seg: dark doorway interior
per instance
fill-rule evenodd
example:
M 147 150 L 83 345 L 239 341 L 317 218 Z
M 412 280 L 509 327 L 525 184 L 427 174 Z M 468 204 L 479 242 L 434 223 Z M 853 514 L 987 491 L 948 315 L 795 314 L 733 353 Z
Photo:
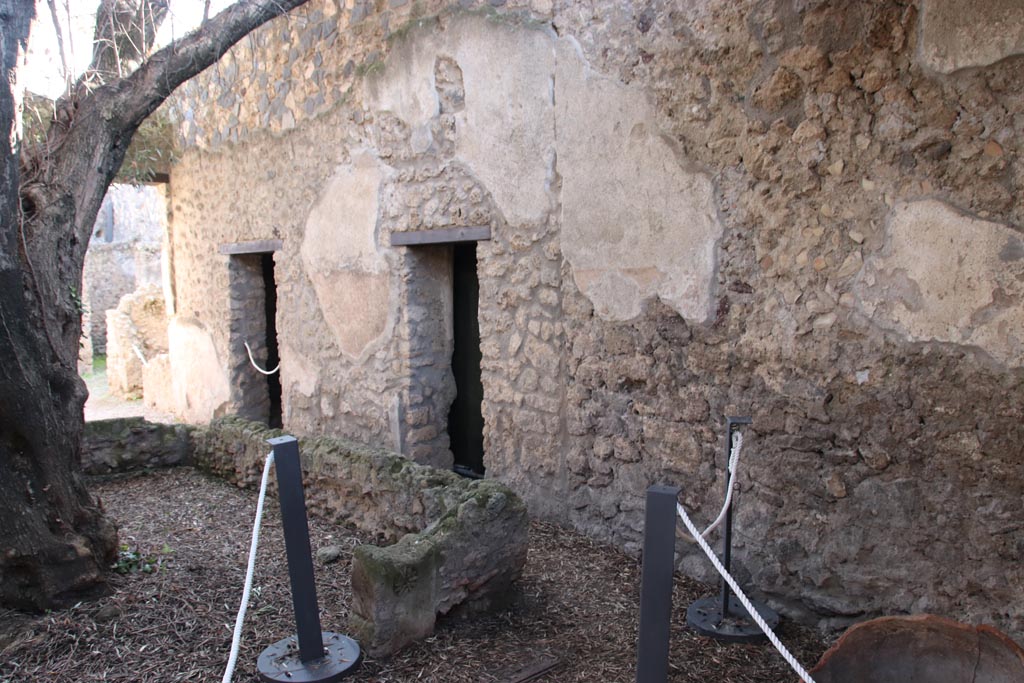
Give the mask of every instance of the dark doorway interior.
M 274 261 L 272 253 L 264 253 L 260 255 L 262 276 L 265 294 L 264 300 L 267 358 L 266 366 L 268 370 L 278 367 L 280 363 L 280 359 L 276 326 L 276 286 L 274 270 Z M 268 425 L 273 428 L 279 428 L 283 427 L 282 414 L 282 390 L 279 371 L 266 376 L 269 401 L 269 408 Z
M 453 246 L 453 326 L 454 346 L 452 365 L 457 394 L 449 412 L 448 429 L 455 471 L 466 476 L 480 477 L 484 475 L 483 453 L 483 433 L 481 363 L 480 337 L 478 313 L 479 307 L 479 286 L 475 243 L 460 243 Z

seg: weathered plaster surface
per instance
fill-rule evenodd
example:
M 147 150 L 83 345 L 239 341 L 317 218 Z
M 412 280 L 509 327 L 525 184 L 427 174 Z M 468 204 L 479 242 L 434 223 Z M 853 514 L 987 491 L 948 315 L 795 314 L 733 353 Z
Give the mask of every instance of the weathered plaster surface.
M 951 73 L 962 68 L 987 66 L 1012 55 L 1024 54 L 1024 5 L 1018 0 L 972 0 L 968 3 L 957 0 L 922 0 L 921 41 L 920 49 L 922 62 L 929 67 L 943 73 Z
M 172 378 L 175 412 L 189 422 L 203 422 L 224 413 L 230 394 L 225 365 L 218 354 L 211 336 L 200 324 L 186 319 L 174 318 L 168 326 L 168 351 L 171 364 L 174 370 Z
M 576 285 L 594 304 L 596 313 L 607 319 L 628 320 L 640 314 L 643 303 L 656 295 L 687 319 L 703 323 L 710 314 L 715 262 L 714 247 L 722 232 L 714 204 L 714 189 L 708 174 L 685 168 L 668 138 L 659 129 L 655 111 L 644 93 L 593 71 L 585 62 L 572 38 L 559 41 L 557 74 L 555 78 L 558 165 L 562 179 L 562 249 L 574 272 Z
M 979 346 L 1001 362 L 1011 366 L 1024 365 L 1024 241 L 1021 234 L 1005 225 L 970 217 L 939 201 L 926 200 L 902 203 L 896 206 L 889 220 L 885 247 L 867 263 L 857 287 L 861 309 L 880 324 L 898 330 L 910 341 L 939 341 Z
M 282 371 L 282 380 L 290 392 L 294 392 L 308 399 L 313 398 L 317 390 L 319 377 L 316 366 L 305 355 L 294 350 L 290 344 L 283 342 L 280 346 L 280 352 Z
M 439 63 L 447 59 L 458 69 L 464 94 L 453 119 L 456 157 L 492 194 L 505 219 L 514 226 L 538 222 L 557 202 L 552 183 L 559 173 L 563 248 L 579 286 L 603 318 L 622 320 L 638 316 L 643 302 L 657 295 L 687 318 L 701 322 L 709 316 L 715 264 L 713 248 L 723 229 L 715 214 L 713 187 L 708 174 L 686 167 L 660 129 L 654 109 L 643 92 L 597 73 L 587 64 L 573 38 L 557 39 L 551 32 L 461 16 L 442 32 L 414 31 L 414 39 L 401 40 L 382 71 L 367 85 L 373 108 L 395 114 L 410 128 L 413 151 L 424 152 L 432 142 L 432 126 L 443 110 L 437 88 Z
M 509 223 L 520 224 L 542 221 L 551 203 L 548 191 L 550 166 L 553 162 L 554 124 L 552 106 L 552 75 L 555 57 L 552 36 L 548 31 L 535 30 L 525 31 L 509 24 L 496 25 L 477 20 L 461 23 L 453 37 L 459 41 L 459 49 L 452 55 L 462 71 L 466 95 L 466 110 L 456 117 L 457 153 L 489 189 Z
M 385 332 L 392 308 L 392 295 L 386 263 L 377 246 L 378 195 L 384 175 L 379 162 L 370 152 L 357 151 L 350 163 L 339 166 L 325 186 L 317 203 L 307 218 L 301 250 L 302 261 L 311 280 L 324 316 L 342 352 L 353 358 L 358 357 Z
M 553 36 L 542 30 L 524 31 L 510 24 L 470 17 L 455 18 L 443 33 L 425 33 L 423 29 L 414 30 L 414 39 L 400 40 L 380 76 L 370 81 L 368 89 L 374 110 L 392 112 L 413 129 L 412 144 L 423 152 L 432 135 L 430 121 L 441 114 L 441 102 L 436 89 L 438 63 L 446 59 L 453 61 L 461 72 L 465 106 L 452 116 L 457 156 L 492 193 L 499 208 L 511 224 L 528 224 L 542 220 L 550 206 L 549 171 L 554 156 L 553 77 L 555 57 Z

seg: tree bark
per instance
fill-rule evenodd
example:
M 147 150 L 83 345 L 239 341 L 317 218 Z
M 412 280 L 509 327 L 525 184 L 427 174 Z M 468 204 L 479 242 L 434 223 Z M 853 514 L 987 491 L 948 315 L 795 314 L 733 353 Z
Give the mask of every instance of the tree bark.
M 98 209 L 137 128 L 178 86 L 216 61 L 231 45 L 265 22 L 302 4 L 307 0 L 259 0 L 238 3 L 217 15 L 196 31 L 152 55 L 133 74 L 94 89 L 81 78 L 71 93 L 57 103 L 55 120 L 43 145 L 22 151 L 20 167 L 16 136 L 10 135 L 19 112 L 12 80 L 34 10 L 33 0 L 0 0 L 0 48 L 2 52 L 4 83 L 0 85 L 0 122 L 5 134 L 0 180 L 3 195 L 0 210 L 0 503 L 0 604 L 27 609 L 41 609 L 62 606 L 104 589 L 105 573 L 116 553 L 116 529 L 84 485 L 80 465 L 86 387 L 76 371 L 81 328 L 81 280 L 85 253 Z

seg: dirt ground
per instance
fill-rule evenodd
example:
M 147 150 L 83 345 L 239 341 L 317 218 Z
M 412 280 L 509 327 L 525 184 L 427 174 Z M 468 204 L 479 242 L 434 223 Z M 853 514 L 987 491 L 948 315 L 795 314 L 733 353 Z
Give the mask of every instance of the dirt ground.
M 243 582 L 256 495 L 185 467 L 138 476 L 93 480 L 92 488 L 121 527 L 120 573 L 112 573 L 112 594 L 95 601 L 38 616 L 0 610 L 0 683 L 85 683 L 95 681 L 135 681 L 147 683 L 217 681 L 222 677 Z M 509 683 L 518 669 L 550 659 L 558 665 L 537 682 L 633 682 L 639 593 L 638 561 L 575 533 L 545 523 L 532 524 L 528 566 L 508 609 L 488 616 L 443 619 L 435 635 L 387 660 L 368 658 L 349 680 L 366 682 Z M 675 683 L 761 683 L 798 680 L 769 645 L 723 645 L 685 630 L 685 605 L 715 589 L 679 577 L 676 581 L 670 680 Z M 268 500 L 254 584 L 235 681 L 256 681 L 255 662 L 263 648 L 294 632 L 287 573 L 276 502 Z M 315 519 L 310 522 L 311 546 L 341 545 L 341 561 L 316 566 L 323 629 L 345 633 L 350 601 L 349 569 L 352 548 L 370 539 Z M 826 646 L 816 633 L 785 623 L 779 634 L 805 666 L 814 663 Z
M 126 400 L 115 396 L 111 394 L 106 372 L 106 358 L 101 356 L 94 359 L 93 369 L 81 375 L 87 386 L 89 393 L 84 409 L 86 421 L 131 417 L 143 417 L 152 422 L 173 422 L 173 416 L 160 413 L 146 407 L 142 399 Z

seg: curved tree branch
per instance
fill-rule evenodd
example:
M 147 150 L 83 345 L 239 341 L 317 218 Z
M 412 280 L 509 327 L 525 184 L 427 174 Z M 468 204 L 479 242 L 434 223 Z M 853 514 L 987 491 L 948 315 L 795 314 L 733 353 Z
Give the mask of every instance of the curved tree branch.
M 71 94 L 58 103 L 57 109 L 68 114 L 70 124 L 62 129 L 51 127 L 55 137 L 62 138 L 50 146 L 49 179 L 79 179 L 74 187 L 52 188 L 72 195 L 75 208 L 73 244 L 83 255 L 94 220 L 107 188 L 119 170 L 132 137 L 140 124 L 162 104 L 175 88 L 213 64 L 232 46 L 255 28 L 305 3 L 308 0 L 240 0 L 211 19 L 197 29 L 149 56 L 139 68 L 129 75 L 91 90 L 85 78 L 79 80 Z
M 305 3 L 308 0 L 244 0 L 219 13 L 199 28 L 155 53 L 137 70 L 124 79 L 124 87 L 119 87 L 115 98 L 118 117 L 124 126 L 136 126 L 150 114 L 181 84 L 214 63 L 232 46 L 258 26 Z

